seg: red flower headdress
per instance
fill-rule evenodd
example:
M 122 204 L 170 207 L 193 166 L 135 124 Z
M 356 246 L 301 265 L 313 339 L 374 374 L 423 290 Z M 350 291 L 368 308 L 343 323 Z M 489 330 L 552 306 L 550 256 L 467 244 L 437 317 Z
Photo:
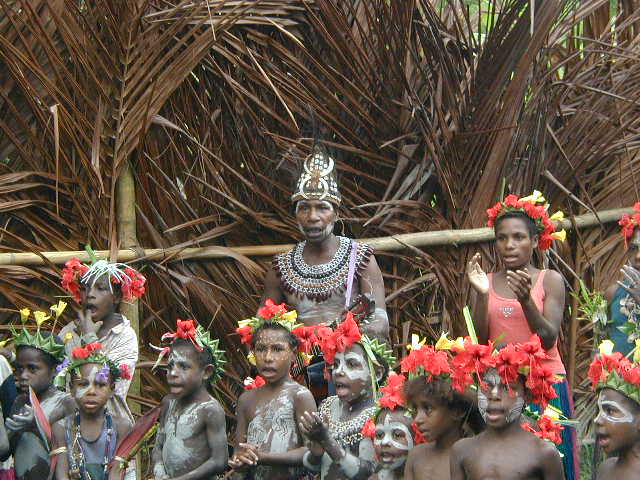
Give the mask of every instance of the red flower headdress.
M 128 365 L 123 363 L 118 365 L 106 356 L 102 351 L 102 346 L 98 341 L 81 346 L 75 347 L 72 351 L 70 359 L 66 358 L 61 364 L 56 367 L 60 378 L 65 378 L 67 374 L 79 369 L 82 365 L 89 364 L 98 364 L 103 366 L 102 370 L 97 374 L 96 379 L 101 379 L 106 383 L 110 379 L 115 381 L 120 378 L 127 379 L 131 379 L 132 375 Z
M 598 390 L 605 388 L 609 388 L 618 391 L 636 402 L 640 404 L 640 356 L 640 341 L 637 341 L 634 355 L 633 362 L 624 357 L 620 352 L 613 352 L 613 343 L 609 340 L 604 340 L 600 346 L 600 353 L 594 359 L 590 365 L 588 372 L 589 379 L 591 380 L 593 389 Z
M 618 223 L 621 227 L 621 232 L 623 236 L 625 244 L 625 248 L 628 248 L 628 240 L 633 236 L 635 228 L 640 225 L 640 202 L 636 202 L 633 206 L 635 213 L 631 214 L 623 213 Z
M 497 203 L 492 207 L 487 210 L 488 219 L 487 224 L 489 227 L 493 227 L 497 218 L 508 213 L 515 212 L 521 212 L 528 216 L 533 220 L 537 227 L 539 235 L 538 242 L 538 249 L 543 250 L 550 248 L 553 240 L 559 240 L 564 241 L 566 237 L 565 230 L 556 231 L 557 226 L 555 222 L 564 218 L 563 213 L 559 211 L 549 217 L 548 212 L 549 205 L 539 191 L 535 191 L 532 195 L 521 198 L 514 194 L 507 195 L 503 201 Z
M 104 275 L 108 275 L 110 279 L 110 284 L 120 284 L 123 299 L 128 302 L 136 298 L 141 298 L 145 292 L 146 279 L 141 273 L 125 264 L 119 263 L 112 263 L 105 260 L 97 260 L 91 250 L 87 250 L 94 259 L 91 265 L 87 265 L 76 258 L 72 258 L 66 262 L 61 274 L 61 286 L 77 301 L 81 301 L 80 290 L 80 282 L 86 282 L 92 284 Z

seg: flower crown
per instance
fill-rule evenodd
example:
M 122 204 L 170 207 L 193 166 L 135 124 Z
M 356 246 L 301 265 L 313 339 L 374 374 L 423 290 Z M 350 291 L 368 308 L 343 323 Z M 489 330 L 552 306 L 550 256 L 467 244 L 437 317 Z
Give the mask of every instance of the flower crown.
M 305 327 L 301 324 L 296 322 L 297 314 L 296 310 L 287 311 L 285 303 L 275 304 L 272 299 L 266 299 L 264 306 L 259 309 L 256 316 L 239 321 L 238 326 L 235 331 L 241 336 L 241 343 L 252 345 L 254 332 L 265 323 L 276 323 L 284 327 L 295 335 L 301 340 L 299 333 L 303 331 L 300 327 Z
M 212 385 L 223 376 L 225 372 L 224 367 L 226 360 L 224 360 L 224 351 L 219 348 L 219 339 L 212 339 L 209 332 L 205 330 L 192 319 L 183 320 L 176 319 L 176 332 L 167 332 L 161 336 L 161 341 L 168 341 L 171 343 L 179 338 L 189 340 L 197 351 L 203 351 L 204 348 L 208 349 L 214 359 L 215 369 L 209 380 Z M 171 345 L 161 348 L 151 346 L 160 351 L 157 359 L 153 367 L 155 369 L 165 356 L 169 354 L 171 350 Z
M 56 361 L 61 362 L 64 358 L 64 344 L 56 343 L 56 337 L 53 333 L 55 324 L 65 309 L 67 305 L 65 301 L 59 301 L 57 305 L 53 305 L 49 308 L 55 317 L 53 325 L 51 329 L 51 335 L 45 337 L 40 333 L 40 326 L 52 317 L 43 311 L 34 311 L 33 316 L 36 323 L 36 331 L 34 335 L 24 326 L 31 315 L 30 309 L 26 308 L 20 310 L 21 321 L 23 328 L 18 332 L 11 326 L 11 331 L 14 338 L 16 347 L 25 346 L 36 348 L 52 356 Z
M 487 225 L 493 228 L 497 219 L 502 216 L 509 213 L 516 212 L 523 213 L 532 219 L 536 225 L 539 234 L 538 247 L 541 251 L 550 248 L 553 240 L 559 240 L 564 241 L 566 237 L 565 230 L 556 231 L 557 226 L 555 222 L 563 220 L 564 216 L 563 212 L 559 211 L 549 217 L 548 212 L 549 205 L 546 201 L 541 192 L 535 190 L 533 194 L 526 197 L 520 198 L 516 195 L 511 194 L 506 196 L 504 200 L 497 203 L 487 211 L 488 218 Z
M 110 379 L 114 382 L 121 378 L 126 379 L 131 379 L 132 375 L 127 364 L 122 364 L 118 365 L 101 351 L 102 346 L 99 342 L 94 342 L 83 346 L 75 347 L 72 351 L 70 359 L 66 358 L 61 364 L 56 367 L 60 377 L 64 378 L 69 374 L 79 369 L 82 365 L 89 364 L 97 364 L 102 365 L 102 368 L 96 377 L 96 380 L 106 383 Z
M 618 391 L 629 398 L 640 404 L 640 340 L 637 340 L 633 358 L 633 361 L 628 360 L 619 352 L 613 352 L 614 343 L 609 340 L 604 340 L 599 347 L 599 355 L 596 356 L 590 365 L 588 372 L 589 379 L 591 380 L 593 390 L 599 390 L 605 388 L 609 388 Z
M 621 227 L 621 232 L 623 236 L 625 244 L 625 248 L 628 248 L 628 240 L 633 236 L 635 228 L 640 225 L 640 202 L 636 202 L 633 206 L 634 212 L 633 214 L 623 213 L 618 223 Z
M 375 425 L 382 410 L 387 409 L 393 411 L 399 407 L 404 408 L 406 402 L 404 394 L 404 384 L 407 378 L 403 375 L 393 372 L 389 374 L 386 385 L 380 388 L 382 395 L 378 400 L 378 408 L 372 417 L 367 420 L 361 431 L 363 436 L 375 439 Z M 415 443 L 423 443 L 426 441 L 413 422 L 412 426 L 413 434 Z
M 123 263 L 113 263 L 103 259 L 98 260 L 92 250 L 87 247 L 87 251 L 92 261 L 91 265 L 87 265 L 76 258 L 72 258 L 66 262 L 61 274 L 61 286 L 77 301 L 81 301 L 80 290 L 80 282 L 90 283 L 92 285 L 100 278 L 105 275 L 108 275 L 110 279 L 110 284 L 120 284 L 124 300 L 128 302 L 136 298 L 141 298 L 145 292 L 145 288 L 146 278 L 136 270 Z

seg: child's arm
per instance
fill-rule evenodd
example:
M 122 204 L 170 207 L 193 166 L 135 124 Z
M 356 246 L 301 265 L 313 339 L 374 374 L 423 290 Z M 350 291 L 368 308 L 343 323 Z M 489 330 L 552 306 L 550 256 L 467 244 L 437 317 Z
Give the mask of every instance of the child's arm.
M 466 438 L 458 441 L 452 446 L 450 454 L 450 480 L 466 480 L 466 477 L 463 466 L 463 453 L 465 450 Z
M 297 466 L 302 465 L 304 455 L 308 450 L 303 444 L 297 448 L 281 453 L 273 453 L 260 451 L 254 446 L 244 443 L 239 443 L 241 447 L 252 451 L 257 458 L 257 463 L 265 465 Z M 299 425 L 301 418 L 305 411 L 312 413 L 317 411 L 315 400 L 309 390 L 305 389 L 294 394 L 293 400 L 296 420 L 296 425 Z M 245 431 L 245 440 L 246 438 L 246 429 Z
M 131 431 L 132 425 L 128 418 L 114 417 L 115 428 L 116 428 L 118 439 L 118 447 L 120 444 Z M 121 476 L 121 462 L 115 462 L 114 466 L 110 469 L 108 479 L 111 480 L 120 480 Z
M 164 426 L 167 409 L 170 401 L 165 397 L 162 402 L 161 411 L 154 447 L 152 452 L 153 474 L 155 480 L 160 480 L 168 478 L 168 476 L 165 470 L 162 457 L 163 446 L 165 441 L 165 435 Z
M 561 458 L 556 447 L 548 442 L 545 442 L 541 449 L 540 456 L 540 465 L 542 465 L 543 473 L 542 480 L 564 480 L 564 471 Z
M 0 421 L 0 453 L 0 457 L 4 457 L 10 452 L 10 448 L 9 441 L 5 427 L 4 421 Z M 3 418 L 1 407 L 0 409 L 0 420 Z
M 236 412 L 237 422 L 235 440 L 234 453 L 232 457 L 229 461 L 229 466 L 234 469 L 238 470 L 247 465 L 254 465 L 257 460 L 257 456 L 254 451 L 249 451 L 244 447 L 247 436 L 247 405 L 249 401 L 249 397 L 252 396 L 252 391 L 247 391 L 239 396 Z
M 214 475 L 223 473 L 228 464 L 228 453 L 225 424 L 225 415 L 223 409 L 217 401 L 213 399 L 203 412 L 203 417 L 205 424 L 207 439 L 210 451 L 210 456 L 205 462 L 195 469 L 179 477 L 173 480 L 194 480 L 210 478 Z
M 19 395 L 16 399 L 12 407 L 10 416 L 6 419 L 5 424 L 6 429 L 12 453 L 15 449 L 15 443 L 22 432 L 33 429 L 34 425 L 34 417 L 30 407 L 26 403 L 26 395 Z
M 539 335 L 543 347 L 547 350 L 553 347 L 559 335 L 565 302 L 565 289 L 562 277 L 557 271 L 548 270 L 544 277 L 544 284 L 545 296 L 542 313 L 538 309 L 530 295 L 532 283 L 529 273 L 518 269 L 516 272 L 508 271 L 507 276 L 508 285 L 516 295 L 521 305 L 531 331 Z
M 52 452 L 57 457 L 57 461 L 55 473 L 56 480 L 69 480 L 69 465 L 64 426 L 63 420 L 57 422 L 52 426 L 53 442 L 53 447 Z

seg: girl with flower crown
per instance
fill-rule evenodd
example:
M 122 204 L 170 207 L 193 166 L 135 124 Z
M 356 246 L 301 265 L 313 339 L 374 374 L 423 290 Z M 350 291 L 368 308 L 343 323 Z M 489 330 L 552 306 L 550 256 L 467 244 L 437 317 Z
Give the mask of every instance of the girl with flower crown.
M 66 262 L 62 274 L 61 284 L 80 305 L 77 319 L 66 325 L 58 334 L 64 339 L 67 356 L 70 356 L 73 349 L 84 344 L 100 342 L 107 357 L 118 365 L 126 364 L 132 378 L 138 359 L 138 339 L 135 331 L 126 317 L 118 313 L 118 308 L 121 301 L 131 302 L 141 297 L 145 292 L 146 279 L 143 275 L 125 264 L 108 262 L 104 260 L 94 260 L 89 266 L 75 258 Z M 119 378 L 115 385 L 114 395 L 109 399 L 109 409 L 112 413 L 134 419 L 125 400 L 131 383 L 131 379 Z
M 63 370 L 63 375 L 70 377 L 71 393 L 77 404 L 76 411 L 53 425 L 54 447 L 50 455 L 57 458 L 56 475 L 57 480 L 95 480 L 120 479 L 120 468 L 117 461 L 109 473 L 109 465 L 113 459 L 119 442 L 126 437 L 133 426 L 128 418 L 116 415 L 108 410 L 107 403 L 113 395 L 116 381 L 120 378 L 129 378 L 129 372 L 126 365 L 117 365 L 105 356 L 99 343 L 90 343 L 83 347 L 75 347 Z M 135 477 L 135 472 L 131 471 L 129 475 Z
M 391 351 L 377 340 L 362 335 L 351 313 L 347 315 L 345 321 L 338 325 L 335 330 L 321 325 L 314 327 L 316 339 L 323 353 L 325 362 L 331 369 L 331 378 L 335 384 L 336 394 L 325 399 L 320 406 L 318 413 L 305 412 L 300 422 L 301 431 L 308 440 L 309 451 L 303 456 L 303 463 L 306 468 L 314 472 L 320 472 L 322 480 L 347 479 L 367 479 L 375 470 L 375 455 L 371 439 L 362 435 L 361 431 L 365 423 L 376 411 L 375 394 L 378 385 L 384 381 L 389 367 L 395 360 Z
M 565 301 L 565 289 L 562 275 L 552 270 L 540 270 L 533 266 L 532 260 L 534 249 L 546 250 L 551 247 L 553 240 L 565 240 L 565 230 L 557 231 L 556 221 L 563 219 L 562 211 L 549 217 L 548 210 L 549 206 L 540 192 L 536 191 L 530 196 L 521 198 L 511 194 L 488 210 L 488 220 L 487 225 L 494 228 L 496 249 L 503 266 L 501 270 L 487 275 L 480 266 L 480 254 L 476 253 L 467 266 L 467 276 L 472 287 L 477 293 L 474 311 L 474 322 L 480 343 L 498 339 L 504 343 L 525 342 L 533 333 L 538 335 L 548 356 L 544 363 L 552 373 L 564 377 L 566 372 L 557 347 Z M 565 429 L 562 449 L 566 480 L 578 478 L 579 467 L 574 429 Z M 568 384 L 565 380 L 555 387 L 559 397 L 555 405 L 570 419 L 573 414 L 573 404 Z
M 607 328 L 608 338 L 615 344 L 615 349 L 625 355 L 629 354 L 632 350 L 635 339 L 640 337 L 640 231 L 638 227 L 640 223 L 640 201 L 634 204 L 634 213 L 630 215 L 625 213 L 619 221 L 626 251 L 625 259 L 627 263 L 621 269 L 622 280 L 618 281 L 607 288 L 604 296 L 609 306 L 609 322 Z
M 310 349 L 301 333 L 306 327 L 296 323 L 296 311 L 287 312 L 284 304 L 277 305 L 270 303 L 260 309 L 257 316 L 240 322 L 244 341 L 251 345 L 252 351 L 250 358 L 255 364 L 258 375 L 255 380 L 247 379 L 244 393 L 239 397 L 236 412 L 237 421 L 236 432 L 236 449 L 228 465 L 236 470 L 235 478 L 249 478 L 255 480 L 296 480 L 308 477 L 302 465 L 302 458 L 306 450 L 298 424 L 304 411 L 316 412 L 315 400 L 308 389 L 293 380 L 290 374 L 292 366 L 299 356 Z

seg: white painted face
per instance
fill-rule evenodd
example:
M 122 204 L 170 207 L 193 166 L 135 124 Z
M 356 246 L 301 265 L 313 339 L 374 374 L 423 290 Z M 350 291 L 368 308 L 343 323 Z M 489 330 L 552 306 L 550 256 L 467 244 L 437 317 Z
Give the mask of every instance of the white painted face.
M 483 378 L 488 387 L 487 393 L 481 389 L 478 389 L 478 409 L 485 423 L 487 422 L 488 395 L 493 398 L 499 396 L 501 393 L 501 389 L 505 388 L 502 384 L 502 380 L 499 374 L 494 369 L 487 372 Z M 525 403 L 519 392 L 514 390 L 508 394 L 516 397 L 515 401 L 505 416 L 507 423 L 511 423 L 519 418 Z
M 603 392 L 601 391 L 598 398 L 598 406 L 599 412 L 595 420 L 602 420 L 615 423 L 629 423 L 633 422 L 633 414 L 626 408 L 624 406 L 613 400 L 605 400 L 602 398 Z M 613 416 L 606 412 L 611 409 L 618 410 L 620 415 Z
M 74 397 L 76 401 L 78 401 L 83 398 L 96 381 L 96 377 L 101 369 L 98 365 L 92 363 L 88 377 L 89 382 L 87 386 L 83 387 L 78 386 L 75 390 L 75 394 Z
M 351 381 L 358 380 L 363 380 L 367 385 L 371 382 L 371 377 L 367 360 L 358 352 L 351 351 L 347 353 L 342 352 L 336 353 L 334 362 L 333 375 L 337 376 L 342 373 Z
M 413 436 L 408 427 L 403 423 L 392 419 L 388 413 L 384 418 L 384 422 L 376 424 L 374 446 L 378 455 L 383 458 L 384 455 L 394 456 L 393 461 L 381 461 L 380 464 L 383 470 L 396 470 L 400 468 L 405 464 L 408 453 L 414 446 Z M 399 441 L 398 438 L 404 438 L 406 441 Z

